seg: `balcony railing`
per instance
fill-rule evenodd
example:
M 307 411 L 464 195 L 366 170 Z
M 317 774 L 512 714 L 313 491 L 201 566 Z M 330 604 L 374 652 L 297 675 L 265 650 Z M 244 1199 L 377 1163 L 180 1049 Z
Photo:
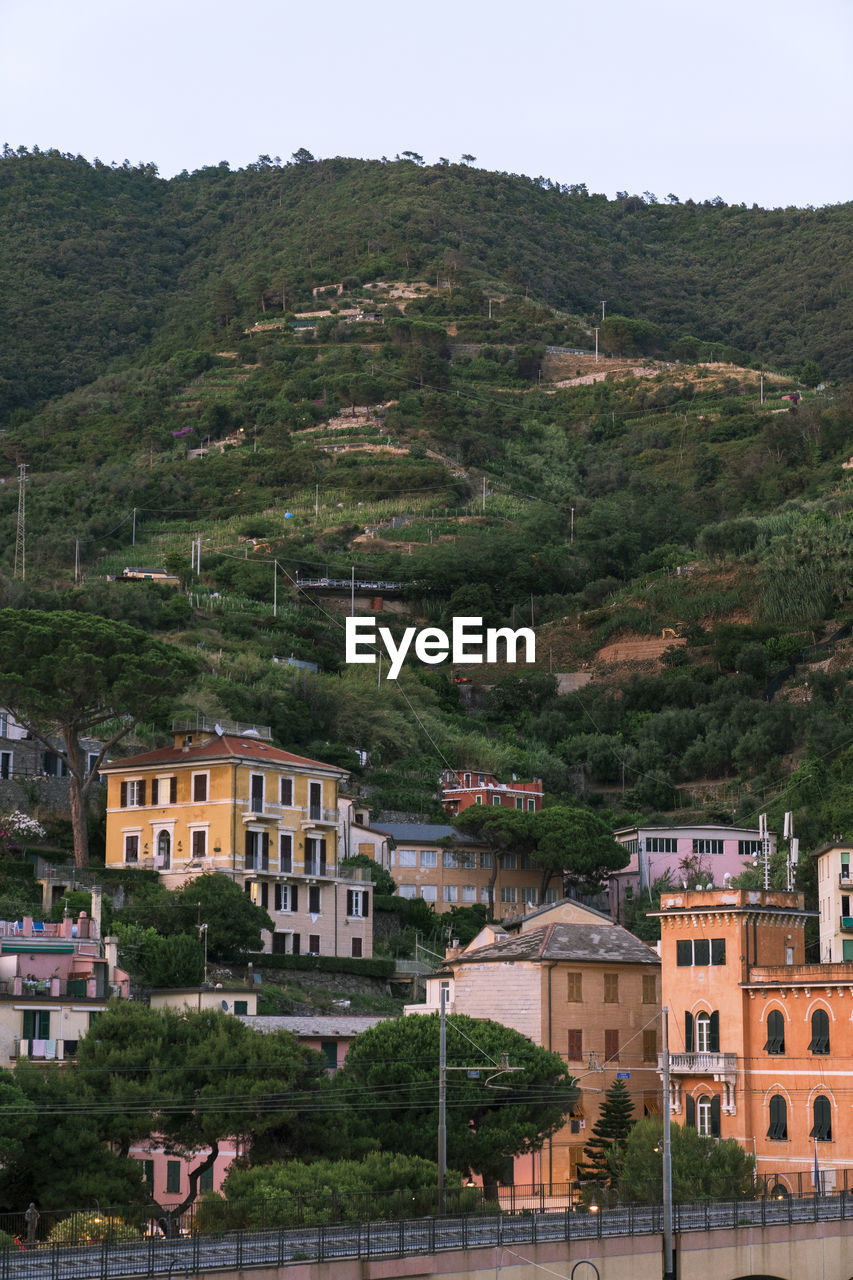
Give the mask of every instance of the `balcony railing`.
M 15 1037 L 10 1052 L 10 1058 L 15 1059 L 26 1057 L 34 1060 L 45 1061 L 61 1061 L 74 1058 L 77 1052 L 78 1040 L 48 1039 L 28 1039 Z
M 698 1051 L 697 1052 L 670 1054 L 670 1074 L 677 1074 L 714 1075 L 714 1076 L 733 1075 L 736 1071 L 737 1055 L 733 1053 Z M 658 1054 L 658 1070 L 663 1070 L 664 1054 Z
M 307 812 L 307 821 L 314 823 L 330 824 L 337 825 L 339 818 L 339 813 L 337 809 L 327 809 L 317 805 L 309 805 Z

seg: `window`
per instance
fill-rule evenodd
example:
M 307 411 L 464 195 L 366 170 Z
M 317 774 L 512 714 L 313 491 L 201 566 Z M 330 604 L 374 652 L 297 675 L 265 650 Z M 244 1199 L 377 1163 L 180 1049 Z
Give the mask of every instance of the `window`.
M 298 955 L 301 951 L 301 935 L 294 932 L 291 936 L 291 954 Z M 294 910 L 296 909 L 294 905 Z
M 482 886 L 480 890 L 480 902 L 483 904 L 488 905 L 490 901 L 489 890 L 487 886 Z
M 769 1105 L 769 1125 L 767 1133 L 768 1139 L 780 1141 L 787 1140 L 787 1108 L 785 1098 L 778 1094 L 771 1097 Z
M 812 1036 L 809 1046 L 809 1051 L 815 1054 L 825 1055 L 829 1053 L 829 1020 L 827 1012 L 822 1009 L 817 1009 L 812 1013 L 811 1024 Z
M 362 938 L 358 937 L 353 937 L 351 940 L 351 954 L 353 958 L 361 958 L 363 954 Z
M 159 804 L 159 789 L 160 781 L 157 777 L 151 780 L 151 804 L 155 806 Z
M 304 869 L 306 875 L 325 876 L 327 871 L 327 861 L 326 842 L 325 838 L 314 838 L 306 838 L 305 847 L 305 856 Z
M 545 892 L 543 899 L 544 904 L 554 904 L 557 900 L 557 888 L 548 888 Z
M 693 959 L 693 946 L 691 940 L 677 940 L 676 945 L 676 959 L 677 967 L 687 967 L 692 965 Z
M 455 850 L 450 850 L 446 849 L 442 851 L 442 865 L 444 869 L 456 869 L 458 864 L 457 861 L 457 854 Z
M 422 868 L 436 868 L 438 864 L 437 850 L 422 850 L 420 856 L 420 864 Z
M 309 820 L 317 821 L 322 818 L 322 784 L 318 782 L 309 782 Z
M 417 886 L 413 884 L 409 884 L 405 885 L 399 885 L 397 888 L 397 894 L 400 898 L 407 899 L 413 899 L 417 897 Z
M 850 880 L 850 852 L 842 852 L 840 856 L 841 860 L 840 877 L 844 880 Z
M 493 794 L 491 798 L 491 802 L 492 806 L 501 806 L 501 796 L 498 794 Z
M 604 1031 L 605 1043 L 605 1052 L 604 1050 L 605 1061 L 619 1061 L 619 1029 L 606 1030 Z
M 326 1069 L 331 1070 L 336 1070 L 338 1065 L 338 1041 L 322 1041 L 320 1051 L 324 1059 Z
M 583 1036 L 582 1029 L 569 1029 L 567 1033 L 567 1056 L 570 1061 L 581 1061 L 583 1058 L 582 1040 Z
M 711 965 L 725 965 L 726 961 L 726 940 L 723 938 L 713 938 L 710 940 L 711 948 Z
M 181 1162 L 177 1160 L 169 1160 L 167 1163 L 167 1171 L 166 1190 L 167 1194 L 180 1194 L 181 1170 Z
M 523 798 L 517 797 L 515 800 L 515 806 L 516 810 L 523 810 Z
M 320 953 L 320 935 L 309 934 L 309 943 L 308 948 L 310 954 L 319 955 Z
M 582 972 L 567 972 L 567 1002 L 583 1002 L 582 987 Z
M 398 849 L 398 865 L 400 868 L 407 867 L 417 867 L 417 851 L 412 849 Z
M 203 859 L 206 855 L 206 850 L 207 834 L 206 830 L 200 830 L 196 829 L 191 831 L 191 857 L 194 859 Z
M 754 857 L 760 855 L 762 851 L 762 842 L 759 840 L 738 840 L 738 855 L 745 857 Z
M 288 833 L 279 833 L 279 870 L 281 873 L 288 874 L 292 873 L 292 835 Z
M 661 837 L 647 837 L 645 841 L 645 851 L 648 853 L 677 853 L 677 838 Z
M 274 904 L 276 912 L 294 912 L 298 910 L 298 886 L 285 884 L 276 884 L 274 887 Z
M 23 1015 L 23 1022 L 22 1037 L 27 1040 L 38 1039 L 50 1039 L 50 1010 L 24 1010 Z
M 321 887 L 316 885 L 311 885 L 308 889 L 308 910 L 309 914 L 316 915 L 321 912 Z
M 170 866 L 171 842 L 171 836 L 169 831 L 164 829 L 160 831 L 157 837 L 156 849 L 158 862 L 161 869 L 168 869 Z
M 494 855 L 489 852 L 482 852 L 480 855 L 480 866 L 482 870 L 492 870 L 494 863 Z
M 0 755 L 0 778 L 7 780 L 11 778 L 12 774 L 13 752 L 2 752 Z
M 763 1049 L 770 1054 L 780 1055 L 785 1053 L 785 1024 L 783 1014 L 778 1010 L 773 1010 L 768 1014 L 767 1023 L 767 1039 Z
M 618 1003 L 619 997 L 619 979 L 617 974 L 606 973 L 604 976 L 604 1003 Z
M 258 830 L 247 829 L 245 833 L 245 870 L 267 871 L 269 867 L 269 836 L 267 832 Z
M 656 975 L 652 974 L 642 975 L 642 1000 L 643 1004 L 657 1004 L 657 982 Z
M 143 1170 L 143 1175 L 146 1188 L 152 1194 L 154 1190 L 154 1160 L 142 1160 Z
M 475 885 L 462 885 L 462 902 L 470 904 L 477 902 L 477 890 Z
M 475 798 L 475 804 L 480 805 L 482 805 L 482 796 L 478 794 Z
M 433 884 L 424 884 L 420 886 L 421 897 L 424 901 L 431 902 L 437 902 L 437 886 Z M 402 894 L 402 888 L 398 891 Z M 416 886 L 410 886 L 414 889 Z
M 697 856 L 708 855 L 722 855 L 724 851 L 724 841 L 721 839 L 693 839 L 692 844 L 692 853 Z
M 831 1119 L 831 1105 L 829 1099 L 822 1095 L 818 1095 L 813 1101 L 813 1125 L 809 1136 L 817 1140 L 828 1141 L 832 1140 Z
M 244 1000 L 235 1000 L 234 1007 L 234 1012 L 236 1016 L 248 1016 L 248 1001 Z
M 264 777 L 260 774 L 252 774 L 250 780 L 250 805 L 252 813 L 262 813 L 264 805 Z
M 707 1095 L 703 1095 L 698 1098 L 696 1109 L 696 1127 L 699 1134 L 707 1137 L 711 1136 L 711 1098 Z
M 198 1192 L 209 1192 L 214 1190 L 214 1166 L 212 1163 L 207 1169 L 203 1170 L 198 1181 Z
M 464 851 L 460 850 L 458 854 L 458 865 L 459 869 L 476 870 L 477 862 L 476 853 L 466 850 Z
M 686 967 L 691 965 L 706 966 L 710 964 L 723 966 L 726 962 L 726 942 L 725 938 L 713 939 L 703 939 L 694 940 L 682 939 L 676 941 L 676 963 L 678 967 Z
M 657 1062 L 657 1033 L 655 1028 L 648 1028 L 643 1031 L 642 1042 L 642 1053 L 644 1062 Z
M 293 779 L 282 777 L 280 780 L 280 804 L 284 807 L 293 807 Z
M 121 782 L 120 791 L 120 807 L 136 807 L 145 805 L 146 785 L 144 780 L 130 780 Z
M 503 856 L 502 865 L 504 870 L 513 870 L 517 869 L 517 855 L 513 853 L 508 853 Z
M 700 1013 L 696 1016 L 695 1023 L 692 1013 L 686 1012 L 684 1016 L 684 1045 L 686 1053 L 703 1052 L 719 1053 L 719 1014 L 717 1010 L 710 1014 L 706 1012 Z
M 348 917 L 367 917 L 369 913 L 369 893 L 365 890 L 357 890 L 347 889 L 347 898 L 346 913 Z
M 708 939 L 695 939 L 693 945 L 693 963 L 697 966 L 706 966 L 710 964 L 710 943 Z
M 502 904 L 515 904 L 517 900 L 517 891 L 515 886 L 501 886 L 500 899 Z
M 137 862 L 139 857 L 139 834 L 126 834 L 124 840 L 124 852 L 125 862 Z
M 443 885 L 442 895 L 443 901 L 447 903 L 455 903 L 458 899 L 458 886 L 452 885 Z
M 194 803 L 202 803 L 207 801 L 208 795 L 208 773 L 196 773 L 192 775 L 192 798 Z
M 527 800 L 527 811 L 535 811 L 535 800 L 531 798 Z

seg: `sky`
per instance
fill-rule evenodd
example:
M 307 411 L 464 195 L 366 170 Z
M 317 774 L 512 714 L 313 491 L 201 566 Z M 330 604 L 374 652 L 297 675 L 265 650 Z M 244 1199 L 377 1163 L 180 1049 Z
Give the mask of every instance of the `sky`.
M 163 177 L 226 160 L 236 169 L 264 154 L 286 160 L 302 146 L 318 158 L 337 155 L 377 158 L 415 150 L 429 163 L 472 154 L 478 167 L 585 185 L 612 198 L 618 191 L 771 206 L 816 206 L 851 200 L 853 137 L 853 0 L 711 0 L 543 0 L 509 5 L 505 0 L 358 0 L 330 0 L 312 5 L 286 0 L 256 0 L 244 5 L 206 0 L 0 0 L 0 142 L 69 152 L 108 162 L 155 163 Z

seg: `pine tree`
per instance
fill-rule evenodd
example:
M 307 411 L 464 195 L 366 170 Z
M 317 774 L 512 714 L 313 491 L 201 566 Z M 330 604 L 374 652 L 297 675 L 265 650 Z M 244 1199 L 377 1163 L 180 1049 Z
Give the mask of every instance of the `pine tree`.
M 634 1105 L 624 1080 L 616 1079 L 608 1089 L 602 1102 L 599 1117 L 592 1129 L 592 1136 L 584 1148 L 585 1162 L 577 1167 L 578 1178 L 581 1183 L 603 1187 L 609 1184 L 614 1174 L 608 1162 L 608 1154 L 615 1143 L 624 1143 L 634 1124 Z

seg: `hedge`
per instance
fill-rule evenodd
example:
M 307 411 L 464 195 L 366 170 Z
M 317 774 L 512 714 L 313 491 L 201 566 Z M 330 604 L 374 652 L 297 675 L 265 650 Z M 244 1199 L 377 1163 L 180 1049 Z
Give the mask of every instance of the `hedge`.
M 319 955 L 252 953 L 246 958 L 253 964 L 255 970 L 270 969 L 297 970 L 317 970 L 327 972 L 349 973 L 378 978 L 391 978 L 395 971 L 395 961 L 389 958 L 364 958 L 338 957 Z

